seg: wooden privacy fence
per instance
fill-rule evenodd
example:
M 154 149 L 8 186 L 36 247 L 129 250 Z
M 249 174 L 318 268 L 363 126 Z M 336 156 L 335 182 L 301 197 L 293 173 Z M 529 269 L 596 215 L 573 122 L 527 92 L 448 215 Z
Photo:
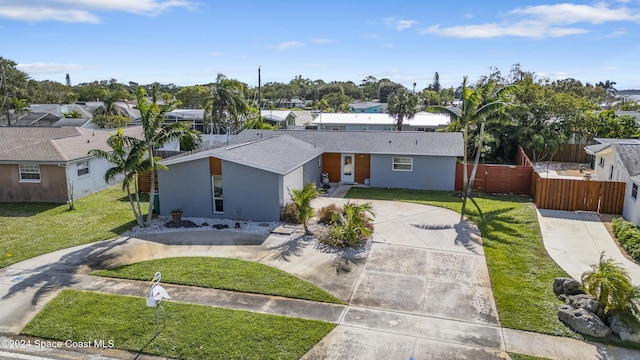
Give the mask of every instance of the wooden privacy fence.
M 598 181 L 592 181 L 565 179 L 542 178 L 539 174 L 536 173 L 532 191 L 535 203 L 538 208 L 572 211 L 590 211 L 609 214 L 622 214 L 624 202 L 626 184 L 622 182 Z
M 591 155 L 587 154 L 585 150 L 584 151 L 585 144 L 565 144 L 560 146 L 557 152 L 552 156 L 551 161 L 558 162 L 586 163 L 591 163 Z M 529 149 L 525 151 L 530 160 L 532 157 L 532 151 Z M 544 158 L 545 161 L 549 160 L 548 158 Z
M 150 176 L 150 172 L 146 172 L 148 173 L 140 174 L 138 177 L 138 191 L 140 192 L 149 193 L 150 191 L 150 187 L 151 181 Z M 158 180 L 157 170 L 154 170 L 154 174 L 155 192 L 158 192 L 159 189 Z
M 531 167 L 510 165 L 485 165 L 483 164 L 478 166 L 473 186 L 473 191 L 480 191 L 489 193 L 512 194 L 525 194 L 529 195 L 531 191 L 533 168 Z M 463 187 L 463 164 L 457 163 L 456 168 L 455 190 L 461 191 Z M 468 175 L 470 177 L 473 165 L 467 165 Z

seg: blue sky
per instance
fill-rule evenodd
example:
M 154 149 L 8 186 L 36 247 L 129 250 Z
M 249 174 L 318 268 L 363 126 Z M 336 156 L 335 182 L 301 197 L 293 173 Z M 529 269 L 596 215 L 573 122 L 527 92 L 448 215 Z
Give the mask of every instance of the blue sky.
M 523 69 L 554 80 L 571 77 L 586 82 L 615 81 L 618 89 L 640 88 L 640 0 L 621 0 L 560 2 L 554 1 L 414 1 L 370 0 L 365 2 L 348 0 L 300 1 L 92 0 L 0 0 L 0 56 L 13 60 L 34 79 L 64 82 L 66 72 L 74 83 L 114 78 L 121 82 L 134 81 L 143 84 L 154 82 L 194 85 L 213 82 L 218 72 L 256 87 L 258 65 L 262 70 L 262 81 L 287 82 L 299 74 L 305 78 L 361 82 L 365 77 L 388 78 L 409 87 L 415 82 L 419 90 L 431 83 L 436 70 L 444 86 L 458 86 L 466 74 L 472 82 L 495 67 L 507 74 L 513 63 L 520 63 Z

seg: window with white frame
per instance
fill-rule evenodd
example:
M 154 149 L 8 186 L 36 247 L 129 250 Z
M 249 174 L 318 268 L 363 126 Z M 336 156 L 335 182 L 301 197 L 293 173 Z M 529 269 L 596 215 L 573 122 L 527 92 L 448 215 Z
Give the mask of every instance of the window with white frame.
M 393 171 L 412 171 L 413 165 L 413 158 L 411 157 L 393 157 L 393 163 L 392 167 Z
M 602 157 L 600 157 L 599 162 L 600 167 L 604 167 L 605 163 L 605 159 Z
M 635 183 L 633 183 L 631 192 L 631 196 L 633 200 L 637 200 L 638 190 L 638 185 Z
M 89 167 L 89 161 L 82 161 L 77 163 L 77 176 L 80 177 L 84 176 L 89 175 L 90 172 Z
M 223 213 L 223 184 L 221 176 L 212 176 L 213 196 L 213 207 L 214 213 Z
M 20 181 L 25 182 L 40 182 L 41 178 L 40 168 L 39 165 L 19 165 Z

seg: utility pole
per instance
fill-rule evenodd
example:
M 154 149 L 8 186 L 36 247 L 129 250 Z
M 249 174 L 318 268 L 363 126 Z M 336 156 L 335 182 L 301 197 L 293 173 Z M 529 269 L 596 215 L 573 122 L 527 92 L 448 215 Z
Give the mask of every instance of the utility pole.
M 261 121 L 261 66 L 259 66 L 258 69 L 258 100 L 259 116 L 258 120 Z

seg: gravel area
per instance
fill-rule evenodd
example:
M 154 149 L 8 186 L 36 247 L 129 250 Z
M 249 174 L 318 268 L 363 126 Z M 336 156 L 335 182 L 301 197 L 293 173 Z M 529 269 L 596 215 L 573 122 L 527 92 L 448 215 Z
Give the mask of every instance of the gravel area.
M 150 226 L 146 227 L 136 226 L 122 235 L 134 237 L 138 235 L 173 232 L 196 231 L 210 231 L 215 229 L 214 226 L 224 227 L 225 230 L 256 234 L 261 234 L 266 235 L 270 234 L 273 229 L 282 224 L 281 222 L 260 222 L 238 221 L 226 219 L 197 218 L 189 217 L 183 217 L 181 225 L 173 222 L 171 217 L 167 216 L 160 216 L 153 220 Z M 236 223 L 240 224 L 239 228 L 236 228 Z

